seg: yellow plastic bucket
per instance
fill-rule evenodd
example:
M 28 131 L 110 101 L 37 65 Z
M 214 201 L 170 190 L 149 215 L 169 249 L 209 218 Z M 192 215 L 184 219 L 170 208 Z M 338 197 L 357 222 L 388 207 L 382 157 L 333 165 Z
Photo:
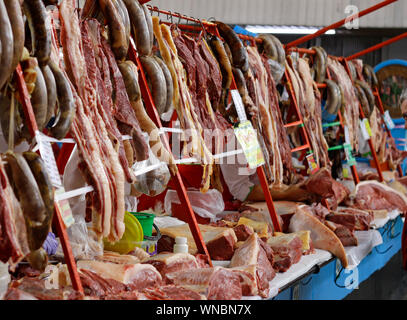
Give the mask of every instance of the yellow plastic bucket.
M 117 252 L 121 254 L 126 254 L 132 251 L 136 247 L 140 247 L 140 243 L 142 242 L 144 238 L 143 229 L 139 221 L 133 215 L 126 211 L 124 216 L 125 232 L 120 240 L 113 243 L 109 241 L 105 238 L 104 241 L 104 249 L 107 250 Z

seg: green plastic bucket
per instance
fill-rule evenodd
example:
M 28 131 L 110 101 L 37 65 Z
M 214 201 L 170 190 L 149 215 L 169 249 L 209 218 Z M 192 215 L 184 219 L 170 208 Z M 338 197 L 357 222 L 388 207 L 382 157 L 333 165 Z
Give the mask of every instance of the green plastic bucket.
M 137 218 L 140 223 L 142 227 L 144 236 L 152 237 L 153 224 L 155 215 L 154 214 L 138 212 L 130 212 L 133 216 Z

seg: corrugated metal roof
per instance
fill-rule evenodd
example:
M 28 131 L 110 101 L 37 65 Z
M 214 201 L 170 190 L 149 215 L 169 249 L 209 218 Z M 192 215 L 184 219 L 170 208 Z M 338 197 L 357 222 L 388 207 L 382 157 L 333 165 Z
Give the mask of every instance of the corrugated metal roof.
M 346 17 L 345 8 L 349 5 L 355 5 L 360 11 L 380 2 L 380 0 L 266 0 L 151 0 L 149 4 L 168 10 L 178 12 L 201 19 L 208 19 L 212 17 L 227 23 L 234 24 L 251 24 L 284 25 L 325 26 L 342 19 Z M 407 1 L 400 0 L 359 19 L 359 27 L 392 28 L 400 28 L 407 27 Z

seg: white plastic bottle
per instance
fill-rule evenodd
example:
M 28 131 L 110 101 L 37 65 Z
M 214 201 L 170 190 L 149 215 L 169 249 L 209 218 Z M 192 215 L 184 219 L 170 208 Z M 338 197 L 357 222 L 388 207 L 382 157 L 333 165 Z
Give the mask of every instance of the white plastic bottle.
M 173 250 L 174 253 L 188 253 L 188 249 L 187 238 L 183 237 L 176 237 L 175 240 L 175 242 Z

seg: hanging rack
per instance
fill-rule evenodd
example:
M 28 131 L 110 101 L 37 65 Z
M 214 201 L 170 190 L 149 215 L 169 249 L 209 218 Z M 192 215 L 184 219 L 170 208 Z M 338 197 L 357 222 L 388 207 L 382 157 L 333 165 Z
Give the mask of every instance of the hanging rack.
M 299 53 L 300 54 L 306 54 L 312 57 L 317 53 L 314 49 L 308 49 L 295 47 L 291 47 L 286 50 L 289 52 L 294 51 Z M 335 125 L 339 125 L 341 129 L 342 132 L 344 132 L 345 128 L 342 114 L 341 113 L 339 109 L 337 115 L 339 121 L 335 121 L 335 122 L 328 124 L 331 126 Z M 359 183 L 360 181 L 356 166 L 355 164 L 351 164 L 350 166 L 352 175 L 355 185 Z M 324 89 L 328 86 L 324 83 L 317 83 L 317 87 L 320 89 Z M 342 146 L 335 146 L 327 149 L 329 150 L 340 149 L 344 148 L 342 144 Z M 331 79 L 330 73 L 328 67 L 327 70 L 327 79 Z M 330 55 L 327 56 L 334 59 L 337 59 L 337 57 Z
M 284 125 L 285 129 L 286 128 L 297 126 L 300 127 L 302 139 L 305 143 L 298 147 L 291 149 L 291 153 L 298 152 L 302 151 L 298 161 L 303 161 L 307 153 L 311 155 L 314 154 L 310 143 L 309 134 L 305 126 L 302 115 L 298 106 L 294 92 L 292 82 L 287 70 L 285 70 L 283 77 L 283 81 L 285 81 L 287 90 L 289 95 L 290 103 L 291 108 L 290 109 L 288 119 L 290 119 L 293 111 L 298 120 L 289 123 Z M 250 41 L 254 47 L 256 43 L 261 43 L 264 41 L 260 38 L 251 36 L 237 33 L 239 38 L 243 40 Z M 322 202 L 329 210 L 329 205 L 327 199 L 323 198 Z M 290 62 L 289 61 L 290 67 L 293 67 Z
M 346 61 L 350 61 L 357 58 L 384 47 L 401 40 L 407 38 L 407 32 L 401 34 L 380 43 L 371 47 L 354 54 L 351 55 L 345 58 Z M 385 113 L 383 105 L 380 94 L 378 88 L 374 88 L 373 93 L 376 99 L 381 115 L 383 116 Z M 394 139 L 392 136 L 391 131 L 388 127 L 386 123 L 383 120 L 384 126 L 384 127 L 390 139 Z M 400 176 L 403 176 L 403 172 L 400 163 L 398 166 L 397 164 L 397 169 Z
M 169 11 L 161 10 L 156 7 L 147 6 L 151 11 L 156 12 L 163 14 L 172 14 L 176 17 L 180 17 L 188 22 L 193 22 L 197 25 L 182 24 L 184 25 L 179 24 L 178 27 L 183 31 L 198 31 L 211 34 L 216 36 L 221 39 L 222 39 L 217 28 L 217 25 L 214 23 L 190 17 L 177 13 L 172 13 Z M 256 169 L 257 174 L 264 194 L 270 217 L 274 227 L 274 231 L 281 232 L 282 228 L 279 222 L 277 212 L 274 205 L 269 188 L 267 180 L 263 167 L 261 166 Z M 237 87 L 233 76 L 232 78 L 232 82 L 229 90 L 237 90 Z

